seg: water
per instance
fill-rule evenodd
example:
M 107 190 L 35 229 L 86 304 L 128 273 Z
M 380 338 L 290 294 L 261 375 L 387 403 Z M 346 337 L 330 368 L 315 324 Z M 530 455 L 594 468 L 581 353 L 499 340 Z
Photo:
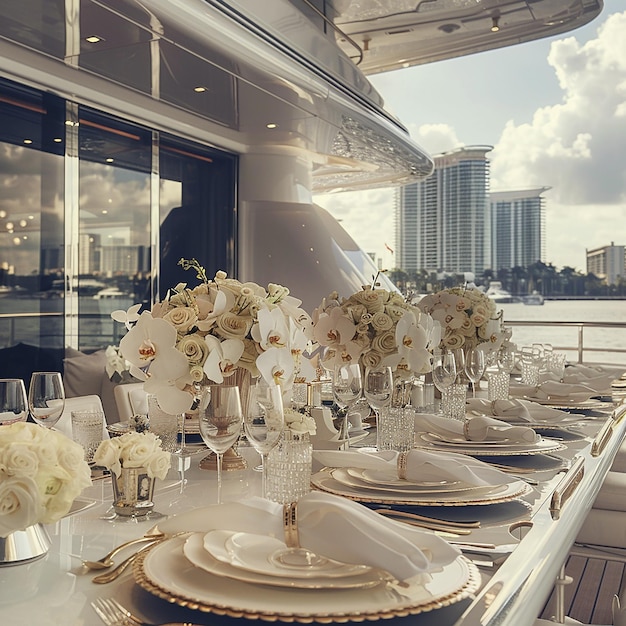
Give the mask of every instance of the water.
M 598 301 L 594 300 L 574 301 L 555 301 L 547 300 L 543 306 L 529 306 L 521 303 L 497 304 L 498 309 L 503 309 L 505 323 L 517 321 L 576 322 L 607 322 L 624 324 L 623 328 L 588 328 L 584 330 L 585 361 L 622 364 L 626 363 L 626 301 Z M 577 327 L 513 327 L 513 340 L 519 346 L 528 345 L 534 342 L 551 343 L 555 349 L 566 353 L 569 361 L 577 360 L 578 331 Z M 602 352 L 604 348 L 625 350 L 623 354 Z M 587 352 L 587 348 L 597 348 L 601 352 Z

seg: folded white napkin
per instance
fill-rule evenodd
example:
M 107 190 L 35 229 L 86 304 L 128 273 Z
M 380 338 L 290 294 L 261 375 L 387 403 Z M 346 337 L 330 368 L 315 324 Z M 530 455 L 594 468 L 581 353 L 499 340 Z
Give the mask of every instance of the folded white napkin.
M 615 378 L 612 374 L 603 374 L 597 373 L 593 377 L 581 372 L 571 371 L 565 373 L 560 380 L 557 375 L 551 372 L 544 372 L 540 374 L 540 384 L 549 380 L 554 381 L 560 381 L 566 384 L 581 384 L 593 390 L 597 393 L 610 393 L 611 388 L 611 384 Z
M 299 542 L 301 546 L 315 553 L 347 563 L 362 564 L 386 570 L 399 580 L 404 580 L 422 572 L 438 569 L 456 559 L 461 552 L 433 533 L 388 519 L 355 502 L 342 497 L 320 492 L 310 492 L 299 500 L 297 506 Z M 232 502 L 195 509 L 159 522 L 159 529 L 167 533 L 184 532 L 205 532 L 221 529 L 267 535 L 284 540 L 283 505 L 262 498 L 252 497 L 243 502 Z
M 528 400 L 516 399 L 490 401 L 478 398 L 471 398 L 467 400 L 467 409 L 468 413 L 475 413 L 483 415 L 492 415 L 498 417 L 501 421 L 539 423 L 543 422 L 547 423 L 555 423 L 569 416 L 569 413 L 533 402 Z
M 406 456 L 406 478 L 413 481 L 428 482 L 447 480 L 457 480 L 473 486 L 508 484 L 512 479 L 504 473 L 483 462 L 463 454 L 440 452 L 431 452 L 424 450 L 412 449 Z M 391 477 L 398 477 L 397 465 L 399 453 L 391 450 L 377 452 L 361 451 L 317 451 L 313 450 L 313 459 L 326 467 L 382 470 Z
M 584 384 L 572 384 L 549 380 L 539 384 L 537 387 L 511 382 L 509 392 L 511 396 L 519 397 L 520 396 L 538 400 L 557 399 L 573 401 L 583 401 L 598 393 Z
M 426 432 L 438 434 L 444 437 L 460 437 L 469 441 L 507 441 L 513 443 L 534 443 L 540 439 L 532 428 L 524 426 L 512 426 L 505 422 L 486 416 L 470 417 L 463 422 L 431 414 L 415 414 L 415 431 L 420 432 Z
M 568 364 L 565 371 L 566 374 L 572 372 L 579 372 L 589 377 L 593 377 L 599 375 L 611 375 L 615 378 L 619 378 L 624 375 L 625 368 L 620 366 L 596 365 L 591 366 L 578 363 L 573 364 Z

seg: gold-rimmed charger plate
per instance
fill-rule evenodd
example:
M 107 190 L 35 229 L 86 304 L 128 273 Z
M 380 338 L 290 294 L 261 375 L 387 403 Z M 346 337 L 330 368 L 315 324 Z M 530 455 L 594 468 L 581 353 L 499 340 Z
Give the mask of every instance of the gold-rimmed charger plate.
M 605 408 L 608 403 L 593 397 L 582 399 L 574 399 L 551 397 L 546 398 L 524 397 L 522 399 L 536 403 L 546 407 L 561 410 L 581 409 L 588 410 Z
M 471 455 L 510 456 L 543 454 L 562 450 L 567 447 L 562 444 L 553 440 L 541 439 L 535 443 L 521 444 L 513 444 L 496 446 L 492 445 L 482 445 L 482 442 L 477 442 L 467 441 L 465 446 L 455 443 L 449 443 L 434 435 L 429 433 L 416 433 L 416 447 L 424 449 L 451 452 L 457 452 L 462 454 Z
M 453 604 L 470 596 L 478 590 L 481 580 L 477 568 L 463 556 L 436 571 L 418 575 L 406 581 L 406 586 L 386 582 L 369 589 L 336 589 L 330 593 L 324 590 L 283 588 L 252 584 L 209 573 L 192 565 L 183 554 L 184 537 L 176 537 L 160 543 L 138 557 L 133 566 L 134 577 L 138 585 L 150 593 L 177 605 L 204 612 L 233 617 L 271 621 L 280 620 L 307 623 L 314 621 L 322 623 L 343 622 L 353 619 L 369 621 L 417 614 Z
M 319 576 L 299 577 L 294 576 L 290 578 L 286 575 L 282 577 L 238 567 L 216 558 L 211 552 L 206 550 L 204 544 L 206 533 L 194 533 L 189 535 L 183 546 L 183 553 L 189 562 L 198 568 L 216 576 L 225 577 L 241 582 L 278 587 L 309 589 L 362 589 L 374 587 L 380 584 L 380 575 L 371 568 L 363 567 L 362 572 L 335 578 Z
M 327 468 L 311 476 L 311 483 L 317 489 L 345 497 L 356 501 L 386 504 L 399 504 L 419 506 L 457 506 L 482 505 L 507 502 L 527 493 L 532 488 L 522 480 L 514 479 L 498 485 L 488 486 L 478 486 L 473 490 L 455 492 L 431 494 L 392 493 L 385 491 L 368 491 L 355 487 L 343 484 L 335 479 Z
M 426 486 L 421 486 L 415 483 L 407 483 L 407 481 L 399 481 L 393 486 L 385 484 L 379 485 L 371 482 L 362 477 L 364 470 L 360 470 L 351 468 L 334 468 L 329 470 L 334 479 L 345 485 L 368 491 L 419 495 L 424 494 L 436 494 L 465 491 L 475 489 L 474 485 L 459 481 L 444 482 L 438 485 L 430 484 Z

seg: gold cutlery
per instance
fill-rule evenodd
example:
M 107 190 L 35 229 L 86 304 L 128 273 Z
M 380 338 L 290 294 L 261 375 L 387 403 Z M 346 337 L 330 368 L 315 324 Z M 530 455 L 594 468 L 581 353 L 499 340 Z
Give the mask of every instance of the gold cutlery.
M 85 560 L 81 563 L 89 570 L 94 570 L 107 569 L 113 566 L 114 562 L 112 559 L 115 555 L 130 546 L 146 542 L 152 542 L 156 539 L 165 537 L 165 535 L 156 526 L 149 530 L 148 530 L 144 536 L 128 541 L 116 547 L 100 559 L 95 561 Z
M 128 626 L 132 625 L 141 626 L 198 626 L 188 622 L 171 622 L 158 625 L 141 620 L 113 598 L 98 598 L 90 604 L 94 610 L 106 626 Z
M 444 521 L 430 520 L 426 518 L 406 512 L 382 508 L 384 509 L 375 509 L 375 512 L 393 519 L 431 530 L 444 532 L 450 535 L 457 536 L 467 535 L 471 534 L 473 528 L 479 528 L 479 523 L 475 526 L 458 525 L 450 524 Z
M 156 544 L 166 539 L 163 538 L 157 538 L 128 557 L 112 570 L 96 576 L 92 580 L 93 583 L 100 584 L 106 584 L 115 580 L 124 573 L 124 572 L 134 561 L 138 556 L 148 550 Z

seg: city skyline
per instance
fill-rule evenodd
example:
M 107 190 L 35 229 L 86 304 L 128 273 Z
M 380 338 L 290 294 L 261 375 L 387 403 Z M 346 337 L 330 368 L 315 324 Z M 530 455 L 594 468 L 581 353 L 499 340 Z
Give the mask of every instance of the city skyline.
M 626 12 L 617 0 L 606 0 L 604 12 L 587 26 L 558 37 L 369 77 L 390 109 L 408 128 L 412 137 L 432 155 L 472 145 L 494 146 L 487 155 L 491 164 L 490 192 L 513 191 L 550 186 L 546 194 L 546 262 L 560 268 L 567 266 L 585 272 L 587 248 L 626 243 L 626 182 L 624 148 L 626 137 Z M 364 250 L 377 254 L 386 269 L 394 268 L 393 226 L 394 188 L 316 196 L 314 201 L 329 210 Z

